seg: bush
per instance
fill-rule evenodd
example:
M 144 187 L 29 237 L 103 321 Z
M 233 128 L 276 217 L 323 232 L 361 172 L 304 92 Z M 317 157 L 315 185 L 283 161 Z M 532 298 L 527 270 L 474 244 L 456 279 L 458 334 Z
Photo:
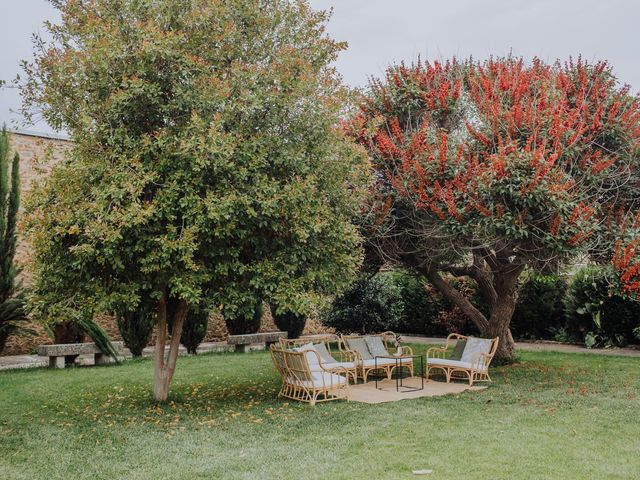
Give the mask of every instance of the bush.
M 279 330 L 287 332 L 289 338 L 293 339 L 301 336 L 306 324 L 306 316 L 293 313 L 288 311 L 280 314 L 276 313 L 276 309 L 275 306 L 272 310 L 272 315 L 275 323 Z
M 256 306 L 254 311 L 253 316 L 246 316 L 241 314 L 235 317 L 231 317 L 225 316 L 225 324 L 230 335 L 236 335 L 257 333 L 260 328 L 263 311 L 262 301 L 259 301 Z
M 517 303 L 511 323 L 511 330 L 514 337 L 519 338 L 549 339 L 553 337 L 558 328 L 561 328 L 564 323 L 563 296 L 566 289 L 566 283 L 562 278 L 556 275 L 530 275 L 524 282 L 519 290 Z
M 401 291 L 399 287 L 393 283 L 387 275 L 380 274 L 373 277 L 365 277 L 358 279 L 348 291 L 335 299 L 324 319 L 325 325 L 334 328 L 339 332 L 375 333 L 390 330 L 396 330 L 399 324 L 403 310 Z
M 638 324 L 640 316 L 640 303 L 625 298 L 614 291 L 612 284 L 609 280 L 609 271 L 601 267 L 587 267 L 582 269 L 575 275 L 570 284 L 564 299 L 564 306 L 566 321 L 566 330 L 573 339 L 583 342 L 589 347 L 602 346 L 624 346 L 634 338 L 634 329 Z
M 459 333 L 467 335 L 478 335 L 479 332 L 473 321 L 466 316 L 459 307 L 451 303 L 445 298 L 441 296 L 443 307 L 438 316 L 433 320 L 428 333 L 435 336 L 445 336 L 451 333 Z M 475 281 L 467 277 L 450 277 L 446 279 L 459 291 L 478 309 L 484 314 L 488 315 L 488 310 L 483 298 L 479 292 Z M 429 287 L 435 295 L 441 295 L 433 287 Z
M 425 335 L 434 334 L 434 323 L 444 308 L 444 303 L 441 295 L 422 278 L 404 271 L 394 271 L 378 274 L 384 276 L 398 288 L 403 306 L 401 317 L 398 322 L 396 328 L 398 332 Z
M 116 312 L 116 321 L 118 329 L 125 345 L 134 357 L 140 357 L 144 348 L 148 345 L 156 322 L 156 315 L 152 307 L 141 307 L 133 311 L 126 311 Z
M 198 346 L 202 343 L 207 333 L 208 322 L 209 318 L 209 312 L 202 310 L 190 310 L 186 317 L 181 336 L 181 343 L 187 350 L 191 354 L 196 354 Z

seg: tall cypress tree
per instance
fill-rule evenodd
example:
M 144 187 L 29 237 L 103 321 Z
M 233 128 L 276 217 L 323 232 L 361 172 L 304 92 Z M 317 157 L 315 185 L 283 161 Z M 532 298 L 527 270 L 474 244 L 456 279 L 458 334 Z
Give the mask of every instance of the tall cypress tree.
M 14 263 L 16 248 L 16 227 L 19 204 L 19 190 L 20 186 L 19 167 L 20 156 L 16 151 L 11 161 L 8 134 L 4 126 L 0 138 L 0 352 L 2 351 L 9 335 L 21 332 L 26 333 L 31 331 L 20 326 L 27 320 L 24 309 L 24 301 L 20 292 L 16 291 L 16 278 L 18 270 Z
M 11 170 L 9 174 L 10 157 L 8 135 L 4 126 L 0 140 L 0 237 L 2 241 L 0 245 L 0 301 L 6 301 L 14 292 L 17 270 L 14 264 L 16 245 L 16 224 L 19 205 L 19 154 L 15 152 L 11 164 Z

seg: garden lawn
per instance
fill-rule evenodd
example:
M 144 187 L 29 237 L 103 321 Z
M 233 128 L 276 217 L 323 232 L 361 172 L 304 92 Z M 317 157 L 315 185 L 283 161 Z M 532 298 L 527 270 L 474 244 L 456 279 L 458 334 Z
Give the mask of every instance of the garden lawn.
M 151 399 L 152 361 L 135 359 L 118 366 L 0 372 L 0 479 L 150 479 L 154 478 L 261 479 L 410 479 L 413 469 L 433 469 L 432 479 L 640 478 L 640 359 L 573 354 L 520 352 L 520 364 L 492 369 L 494 383 L 485 391 L 375 405 L 333 402 L 311 406 L 275 399 L 280 383 L 267 352 L 244 354 L 215 354 L 179 358 L 170 403 L 157 406 Z

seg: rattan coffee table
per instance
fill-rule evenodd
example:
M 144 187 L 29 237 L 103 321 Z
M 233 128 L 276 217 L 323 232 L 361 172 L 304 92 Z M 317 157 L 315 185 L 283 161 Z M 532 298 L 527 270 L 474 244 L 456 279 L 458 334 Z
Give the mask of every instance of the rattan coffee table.
M 376 356 L 374 361 L 376 371 L 378 368 L 378 359 L 391 359 L 395 361 L 395 365 L 394 369 L 396 384 L 396 392 L 406 392 L 420 390 L 424 390 L 424 379 L 425 375 L 424 366 L 424 355 L 383 355 L 381 356 Z M 408 368 L 402 363 L 403 359 L 409 358 L 413 359 L 420 358 L 421 369 L 420 367 L 421 387 L 415 387 L 403 385 L 404 376 L 402 372 L 402 367 Z M 376 375 L 375 386 L 377 390 L 384 390 L 384 388 L 378 386 L 378 378 Z M 400 390 L 401 388 L 405 390 Z

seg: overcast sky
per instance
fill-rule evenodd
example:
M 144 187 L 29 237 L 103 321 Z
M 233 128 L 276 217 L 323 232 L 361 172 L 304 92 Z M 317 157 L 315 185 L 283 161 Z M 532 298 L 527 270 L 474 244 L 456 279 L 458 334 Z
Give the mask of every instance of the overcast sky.
M 334 39 L 348 41 L 349 47 L 336 64 L 346 83 L 355 86 L 365 85 L 370 75 L 379 76 L 388 64 L 402 60 L 411 61 L 419 55 L 428 60 L 442 58 L 473 56 L 481 60 L 490 55 L 503 55 L 511 52 L 529 58 L 536 56 L 551 61 L 581 54 L 588 60 L 606 59 L 612 64 L 619 79 L 631 85 L 633 93 L 640 90 L 640 66 L 637 34 L 633 34 L 640 18 L 640 0 L 450 0 L 446 1 L 424 0 L 309 0 L 316 9 L 335 9 L 328 28 Z M 19 60 L 31 56 L 31 35 L 40 29 L 44 20 L 58 20 L 57 12 L 44 0 L 0 0 L 4 17 L 0 31 L 0 79 L 10 80 L 19 72 Z M 7 122 L 10 128 L 20 128 L 35 131 L 51 131 L 46 125 L 25 126 L 19 125 L 19 116 L 11 111 L 19 108 L 20 100 L 16 90 L 5 88 L 0 93 L 0 122 Z

